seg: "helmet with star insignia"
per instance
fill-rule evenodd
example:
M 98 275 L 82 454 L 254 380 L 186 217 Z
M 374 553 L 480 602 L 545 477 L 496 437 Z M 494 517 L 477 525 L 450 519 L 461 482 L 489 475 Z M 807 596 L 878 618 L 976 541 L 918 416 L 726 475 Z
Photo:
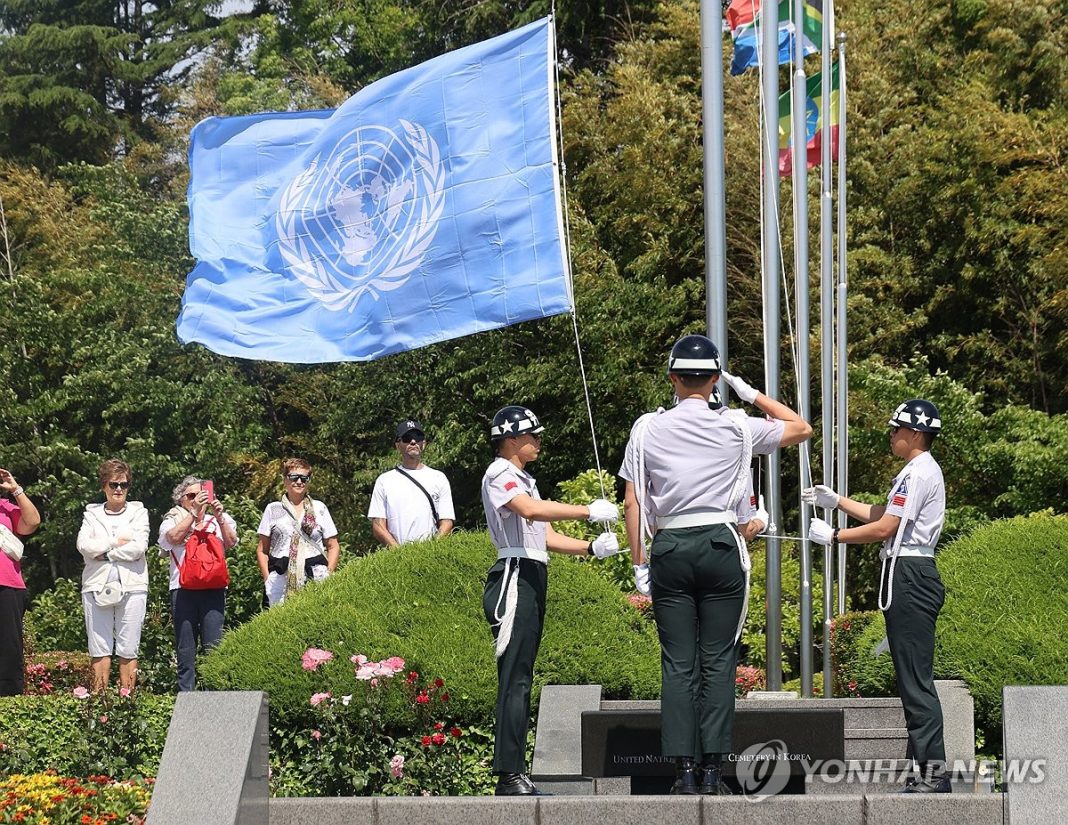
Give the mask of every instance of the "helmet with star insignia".
M 682 337 L 672 348 L 668 363 L 668 372 L 684 376 L 709 376 L 721 373 L 720 355 L 717 347 L 709 338 L 703 335 L 695 334 Z
M 890 427 L 901 427 L 916 431 L 936 434 L 940 432 L 942 424 L 938 408 L 932 403 L 923 399 L 912 399 L 901 404 L 897 407 L 888 423 Z
M 491 442 L 496 442 L 507 437 L 541 433 L 544 429 L 535 413 L 525 407 L 517 405 L 509 405 L 499 410 L 493 417 L 490 434 Z

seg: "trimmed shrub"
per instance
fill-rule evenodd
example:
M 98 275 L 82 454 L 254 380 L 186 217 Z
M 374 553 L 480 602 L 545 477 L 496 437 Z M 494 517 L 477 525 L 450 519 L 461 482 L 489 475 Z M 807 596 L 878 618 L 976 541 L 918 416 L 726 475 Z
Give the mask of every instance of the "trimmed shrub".
M 1002 688 L 1006 685 L 1068 685 L 1068 644 L 1063 631 L 1068 622 L 1068 516 L 1045 513 L 993 522 L 950 544 L 938 557 L 938 566 L 948 594 L 938 625 L 939 648 L 936 652 L 936 671 L 940 677 L 963 677 L 975 699 L 976 725 L 991 752 L 1001 752 Z
M 458 533 L 446 538 L 382 551 L 355 560 L 324 582 L 304 588 L 284 603 L 225 635 L 222 644 L 203 661 L 200 672 L 206 684 L 217 689 L 266 690 L 270 695 L 272 715 L 298 715 L 306 709 L 313 692 L 329 691 L 336 696 L 352 693 L 353 666 L 348 657 L 360 653 L 374 659 L 398 655 L 419 673 L 445 680 L 451 691 L 451 714 L 458 724 L 480 726 L 493 720 L 496 690 L 496 672 L 491 635 L 482 612 L 483 579 L 495 555 L 485 533 Z M 606 696 L 617 698 L 651 698 L 659 695 L 659 647 L 654 628 L 642 619 L 617 588 L 593 572 L 590 565 L 554 554 L 550 567 L 546 626 L 535 672 L 534 701 L 543 684 L 602 684 Z M 309 646 L 332 650 L 336 657 L 313 673 L 300 669 L 301 656 Z
M 882 623 L 880 611 L 854 611 L 842 614 L 832 621 L 831 632 L 833 679 L 833 691 L 835 696 L 848 696 L 857 695 L 857 683 L 855 679 L 855 672 L 857 660 L 862 650 L 858 644 L 866 629 L 874 622 Z M 865 656 L 870 654 L 870 648 L 863 650 Z
M 80 699 L 69 693 L 46 696 L 3 697 L 0 702 L 0 774 L 38 772 L 52 769 L 65 776 L 105 775 L 122 779 L 156 775 L 175 699 L 139 692 L 125 698 L 108 692 Z
M 898 696 L 896 678 L 892 658 L 888 649 L 876 656 L 875 650 L 886 637 L 885 622 L 881 611 L 873 611 L 873 616 L 866 626 L 856 637 L 853 662 L 848 674 L 845 694 L 867 698 L 881 696 Z
M 24 695 L 45 695 L 69 692 L 79 685 L 89 685 L 92 680 L 91 660 L 87 653 L 66 651 L 31 652 L 27 651 L 24 668 L 25 682 Z

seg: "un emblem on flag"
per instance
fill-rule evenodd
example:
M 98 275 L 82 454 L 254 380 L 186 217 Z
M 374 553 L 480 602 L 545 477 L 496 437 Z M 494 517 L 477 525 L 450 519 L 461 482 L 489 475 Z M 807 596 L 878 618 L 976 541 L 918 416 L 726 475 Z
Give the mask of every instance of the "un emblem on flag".
M 422 126 L 402 119 L 397 130 L 378 125 L 360 126 L 341 138 L 326 158 L 318 154 L 304 171 L 291 181 L 282 193 L 275 222 L 280 252 L 287 269 L 329 310 L 352 310 L 365 292 L 377 300 L 381 293 L 401 287 L 422 261 L 434 237 L 444 204 L 444 171 L 437 143 Z

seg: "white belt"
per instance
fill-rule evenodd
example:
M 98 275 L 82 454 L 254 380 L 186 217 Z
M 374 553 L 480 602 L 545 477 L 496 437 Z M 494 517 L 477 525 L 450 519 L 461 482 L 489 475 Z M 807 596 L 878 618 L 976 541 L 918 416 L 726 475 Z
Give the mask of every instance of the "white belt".
M 497 560 L 512 558 L 528 559 L 546 564 L 548 563 L 548 555 L 547 551 L 533 548 L 517 547 L 508 547 L 504 548 L 498 548 Z
M 658 516 L 656 521 L 658 529 L 667 529 L 703 526 L 718 524 L 737 524 L 736 514 L 732 511 L 696 511 L 693 512 L 667 516 Z
M 928 546 L 913 546 L 911 547 L 900 547 L 897 553 L 897 557 L 921 557 L 934 558 L 935 554 L 935 548 Z

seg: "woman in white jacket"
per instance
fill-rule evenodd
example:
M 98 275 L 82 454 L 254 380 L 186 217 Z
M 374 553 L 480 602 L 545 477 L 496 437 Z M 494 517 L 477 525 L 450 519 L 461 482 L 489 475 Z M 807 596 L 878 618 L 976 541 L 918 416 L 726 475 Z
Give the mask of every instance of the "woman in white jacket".
M 86 507 L 76 546 L 86 561 L 82 581 L 82 596 L 95 691 L 106 689 L 110 676 L 112 652 L 118 657 L 120 688 L 131 689 L 135 686 L 140 635 L 146 611 L 148 587 L 148 571 L 146 556 L 149 539 L 149 523 L 147 511 L 141 503 L 126 500 L 132 475 L 129 465 L 118 459 L 110 459 L 100 464 L 98 476 L 106 498 L 104 504 L 90 504 Z

